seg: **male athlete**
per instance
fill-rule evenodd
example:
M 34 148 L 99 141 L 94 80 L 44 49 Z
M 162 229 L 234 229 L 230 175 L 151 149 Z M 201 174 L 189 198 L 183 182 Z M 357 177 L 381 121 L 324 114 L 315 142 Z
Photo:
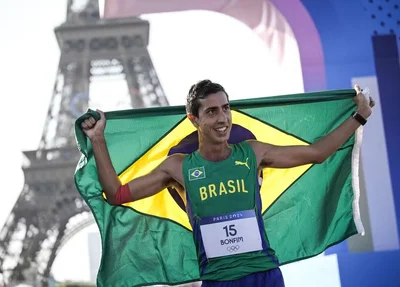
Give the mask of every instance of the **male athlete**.
M 270 248 L 263 224 L 258 179 L 259 170 L 265 168 L 289 168 L 309 164 L 322 163 L 340 147 L 372 113 L 373 100 L 365 97 L 358 86 L 355 87 L 357 94 L 354 99 L 357 106 L 356 112 L 327 136 L 308 146 L 276 146 L 254 140 L 245 141 L 238 144 L 228 144 L 232 123 L 232 119 L 228 96 L 223 87 L 208 80 L 203 80 L 192 86 L 187 97 L 187 116 L 197 129 L 199 137 L 199 149 L 190 155 L 176 154 L 165 159 L 160 165 L 147 175 L 137 178 L 126 184 L 122 185 L 112 165 L 106 145 L 104 134 L 106 119 L 103 112 L 99 111 L 101 118 L 96 122 L 92 117 L 82 122 L 82 128 L 91 141 L 101 183 L 109 204 L 118 205 L 151 196 L 172 185 L 187 198 L 187 211 L 193 230 L 202 282 L 202 286 L 217 286 L 221 287 L 250 286 L 283 287 L 284 281 L 274 251 Z M 223 193 L 229 196 L 215 196 Z

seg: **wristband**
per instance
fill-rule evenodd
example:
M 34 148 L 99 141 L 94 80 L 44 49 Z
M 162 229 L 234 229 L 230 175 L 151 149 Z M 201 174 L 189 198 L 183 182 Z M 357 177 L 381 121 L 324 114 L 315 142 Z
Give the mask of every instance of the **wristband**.
M 367 120 L 358 113 L 356 111 L 350 116 L 356 120 L 362 125 L 364 126 L 367 122 Z
M 117 190 L 114 196 L 114 200 L 113 201 L 114 205 L 121 205 L 132 201 L 131 196 L 130 190 L 128 184 L 124 184 L 126 185 L 120 185 Z

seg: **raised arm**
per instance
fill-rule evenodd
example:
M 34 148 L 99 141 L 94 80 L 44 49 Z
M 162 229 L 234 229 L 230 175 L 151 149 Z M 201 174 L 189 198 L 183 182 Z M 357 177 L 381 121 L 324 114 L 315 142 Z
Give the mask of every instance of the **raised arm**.
M 101 118 L 96 122 L 92 117 L 82 122 L 82 128 L 91 141 L 95 159 L 100 182 L 107 198 L 107 202 L 113 205 L 117 205 L 137 200 L 154 195 L 170 185 L 176 183 L 172 175 L 179 160 L 177 157 L 170 157 L 163 162 L 149 174 L 135 179 L 131 181 L 126 185 L 122 185 L 118 177 L 112 164 L 106 144 L 104 133 L 106 122 L 105 116 L 103 112 L 99 111 Z
M 356 130 L 360 126 L 360 122 L 352 117 L 350 117 L 329 134 L 323 138 L 310 145 L 304 146 L 277 146 L 255 141 L 250 142 L 254 150 L 259 161 L 260 167 L 289 168 L 307 164 L 322 163 L 343 145 Z M 354 99 L 357 105 L 357 113 L 366 119 L 371 115 L 374 102 L 371 98 L 367 99 L 361 92 L 361 90 L 357 84 L 356 88 L 357 94 Z

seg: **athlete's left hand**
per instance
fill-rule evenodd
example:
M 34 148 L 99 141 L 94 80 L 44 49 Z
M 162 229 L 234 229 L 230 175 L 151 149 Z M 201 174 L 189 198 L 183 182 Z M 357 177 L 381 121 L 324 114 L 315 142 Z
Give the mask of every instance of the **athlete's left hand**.
M 369 98 L 365 95 L 363 93 L 359 85 L 357 83 L 354 88 L 355 89 L 357 94 L 354 98 L 354 100 L 357 105 L 357 112 L 366 119 L 372 114 L 372 109 L 375 105 L 375 103 L 371 96 Z

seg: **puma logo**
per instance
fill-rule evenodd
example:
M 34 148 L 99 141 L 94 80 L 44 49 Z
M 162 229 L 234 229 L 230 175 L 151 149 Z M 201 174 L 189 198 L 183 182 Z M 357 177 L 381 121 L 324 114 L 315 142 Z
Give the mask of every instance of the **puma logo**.
M 248 165 L 248 158 L 246 158 L 246 162 L 236 161 L 235 160 L 235 165 L 243 165 L 247 167 L 249 170 L 250 168 Z

